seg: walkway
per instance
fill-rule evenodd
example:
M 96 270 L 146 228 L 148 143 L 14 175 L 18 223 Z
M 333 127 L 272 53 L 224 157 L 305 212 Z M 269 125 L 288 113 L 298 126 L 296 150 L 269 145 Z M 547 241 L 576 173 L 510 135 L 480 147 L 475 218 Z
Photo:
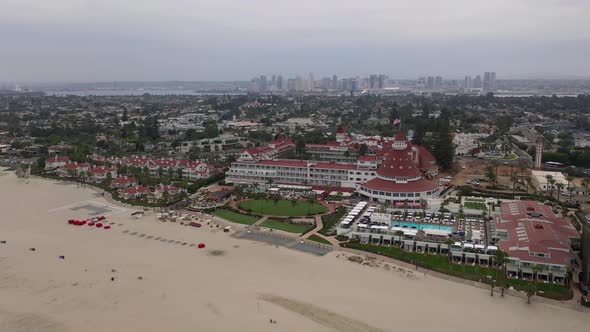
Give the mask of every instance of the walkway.
M 330 242 L 333 246 L 338 247 L 339 247 L 339 241 L 332 237 L 328 237 L 318 232 L 323 228 L 323 224 L 321 215 L 319 216 L 315 216 L 315 228 L 307 233 L 302 235 L 301 237 L 307 239 L 314 234 Z

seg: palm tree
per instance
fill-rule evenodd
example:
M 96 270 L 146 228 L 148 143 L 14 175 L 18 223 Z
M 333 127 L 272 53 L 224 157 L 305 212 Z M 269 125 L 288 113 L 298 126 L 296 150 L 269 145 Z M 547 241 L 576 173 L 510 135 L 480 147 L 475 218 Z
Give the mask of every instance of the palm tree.
M 494 260 L 496 267 L 496 272 L 497 272 L 500 268 L 502 271 L 501 293 L 501 295 L 503 298 L 506 284 L 507 283 L 503 281 L 506 277 L 506 265 L 508 262 L 508 254 L 501 250 L 499 250 L 495 252 L 494 256 Z M 496 273 L 496 275 L 497 275 L 496 279 L 500 281 L 500 278 L 498 278 L 498 274 Z
M 538 278 L 538 273 L 542 271 L 543 269 L 542 267 L 538 265 L 534 265 L 532 268 L 533 274 L 533 278 L 534 282 L 537 282 Z
M 534 190 L 533 181 L 532 183 L 532 178 L 531 176 L 527 176 L 525 180 L 525 184 L 527 193 L 529 193 L 529 188 L 533 188 Z
M 525 290 L 527 297 L 527 303 L 530 304 L 531 304 L 531 299 L 534 294 L 535 296 L 536 290 L 536 284 L 531 282 L 529 282 L 525 284 Z
M 561 183 L 557 183 L 556 186 L 558 190 L 557 193 L 557 198 L 558 202 L 560 200 L 561 190 L 563 189 L 564 185 L 564 184 L 560 182 Z
M 455 243 L 454 242 L 453 239 L 449 238 L 443 243 L 447 245 L 447 249 L 448 260 L 450 264 L 452 261 L 451 245 Z
M 556 182 L 551 175 L 546 175 L 547 185 L 548 183 L 548 188 L 547 188 L 550 194 L 550 197 L 553 197 L 553 191 L 555 183 Z
M 584 187 L 585 191 L 585 195 L 588 195 L 588 188 L 590 185 L 590 178 L 586 177 L 582 180 L 582 186 Z
M 404 232 L 400 230 L 396 231 L 395 230 L 394 235 L 397 236 L 400 240 L 400 245 L 401 243 L 401 238 L 404 234 Z
M 573 192 L 575 187 L 573 185 L 572 187 L 572 182 L 573 182 L 575 178 L 573 176 L 569 175 L 565 178 L 567 181 L 567 187 L 566 187 L 569 194 L 570 194 L 569 199 L 570 203 L 572 200 L 572 192 Z
M 424 199 L 420 199 L 420 205 L 422 209 L 423 215 L 422 213 L 422 217 L 425 217 L 426 215 L 425 211 L 427 206 L 428 206 L 428 202 Z

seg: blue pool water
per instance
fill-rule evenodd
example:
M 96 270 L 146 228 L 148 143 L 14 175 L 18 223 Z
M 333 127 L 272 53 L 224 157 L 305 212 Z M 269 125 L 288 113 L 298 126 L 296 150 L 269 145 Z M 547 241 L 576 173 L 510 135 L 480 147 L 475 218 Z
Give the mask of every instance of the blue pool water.
M 415 228 L 420 230 L 425 229 L 439 229 L 447 231 L 452 232 L 452 226 L 443 225 L 431 224 L 424 224 L 411 222 L 397 221 L 393 221 L 393 226 L 402 227 L 407 226 L 407 228 L 410 228 L 415 227 Z

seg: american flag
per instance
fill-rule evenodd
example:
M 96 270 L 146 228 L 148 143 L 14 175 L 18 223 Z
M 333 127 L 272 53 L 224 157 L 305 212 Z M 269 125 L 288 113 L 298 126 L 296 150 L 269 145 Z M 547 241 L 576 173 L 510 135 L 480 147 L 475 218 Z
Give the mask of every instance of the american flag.
M 394 119 L 392 122 L 393 125 L 396 125 L 400 123 L 402 121 L 399 119 Z

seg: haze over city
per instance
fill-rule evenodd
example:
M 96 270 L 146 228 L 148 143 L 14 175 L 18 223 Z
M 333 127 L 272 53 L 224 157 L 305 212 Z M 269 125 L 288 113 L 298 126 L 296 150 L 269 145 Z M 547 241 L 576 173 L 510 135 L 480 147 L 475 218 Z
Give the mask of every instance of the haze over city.
M 337 74 L 341 77 L 382 73 L 398 78 L 414 78 L 431 74 L 456 78 L 493 69 L 503 78 L 590 78 L 590 31 L 586 15 L 590 10 L 590 2 L 581 0 L 444 1 L 430 0 L 411 1 L 313 1 L 283 2 L 260 0 L 243 2 L 229 1 L 74 1 L 4 0 L 0 14 L 0 37 L 4 43 L 0 59 L 0 82 L 49 82 L 144 81 L 176 80 L 197 81 L 247 80 L 262 73 L 278 73 L 288 76 L 313 72 L 318 76 Z

